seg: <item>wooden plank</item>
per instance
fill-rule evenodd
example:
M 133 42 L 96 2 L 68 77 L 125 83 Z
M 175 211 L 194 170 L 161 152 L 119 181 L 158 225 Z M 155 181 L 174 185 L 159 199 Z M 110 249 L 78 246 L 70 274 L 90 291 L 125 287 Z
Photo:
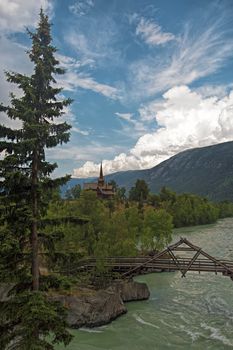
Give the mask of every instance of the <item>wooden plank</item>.
M 141 266 L 133 268 L 132 270 L 128 272 L 123 275 L 125 277 L 131 273 L 132 273 L 141 268 L 145 266 L 146 266 L 146 264 L 151 262 L 157 259 L 162 256 L 168 252 L 168 248 L 165 249 L 165 250 L 160 253 L 157 254 L 146 262 L 142 264 L 141 265 Z M 182 244 L 183 243 L 182 238 L 180 241 L 175 244 L 174 244 L 168 247 L 171 249 L 176 247 Z

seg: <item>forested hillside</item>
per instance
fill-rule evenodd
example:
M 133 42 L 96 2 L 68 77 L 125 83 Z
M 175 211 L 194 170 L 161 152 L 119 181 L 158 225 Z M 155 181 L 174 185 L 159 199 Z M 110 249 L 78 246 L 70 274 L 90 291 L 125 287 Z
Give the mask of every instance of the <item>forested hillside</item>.
M 187 150 L 178 154 L 150 169 L 120 172 L 106 176 L 106 181 L 114 180 L 119 186 L 123 186 L 128 190 L 133 186 L 137 179 L 144 179 L 147 183 L 152 193 L 158 193 L 164 185 L 179 193 L 187 192 L 204 196 L 211 200 L 217 201 L 226 200 L 233 200 L 233 142 L 227 142 L 211 146 Z M 89 179 L 71 179 L 72 183 L 65 186 L 69 186 L 78 183 L 83 183 Z

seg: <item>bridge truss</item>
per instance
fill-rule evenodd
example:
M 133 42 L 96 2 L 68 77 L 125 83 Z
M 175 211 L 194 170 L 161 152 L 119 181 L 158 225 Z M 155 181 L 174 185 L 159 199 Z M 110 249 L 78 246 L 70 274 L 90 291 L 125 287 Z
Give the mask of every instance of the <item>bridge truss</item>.
M 138 271 L 142 271 L 142 273 L 145 268 L 153 273 L 153 269 L 160 269 L 164 271 L 177 271 L 177 270 L 181 272 L 181 277 L 185 277 L 188 271 L 207 272 L 213 272 L 216 274 L 219 272 L 226 276 L 230 276 L 233 281 L 233 261 L 224 260 L 220 260 L 210 255 L 201 248 L 193 244 L 185 238 L 180 238 L 180 240 L 176 243 L 167 247 L 166 249 L 143 262 L 143 263 L 130 269 L 123 274 L 123 276 L 127 276 L 134 275 Z
M 169 246 L 161 252 L 151 256 L 125 257 L 111 257 L 102 259 L 102 263 L 110 270 L 120 273 L 121 277 L 129 278 L 137 275 L 163 271 L 181 271 L 181 277 L 185 277 L 188 271 L 207 272 L 221 273 L 225 276 L 230 277 L 233 281 L 233 261 L 216 259 L 216 258 L 210 255 L 201 248 L 193 244 L 185 238 L 181 238 L 178 242 Z M 76 270 L 78 272 L 96 269 L 97 260 L 93 258 L 80 262 L 80 263 Z

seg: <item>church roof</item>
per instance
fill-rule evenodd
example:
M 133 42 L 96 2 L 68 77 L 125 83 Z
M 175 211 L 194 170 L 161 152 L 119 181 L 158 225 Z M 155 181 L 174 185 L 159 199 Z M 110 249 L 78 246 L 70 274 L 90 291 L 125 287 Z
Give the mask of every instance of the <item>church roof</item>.
M 113 190 L 113 186 L 108 184 L 103 184 L 105 185 L 101 188 L 104 190 Z
M 96 183 L 84 183 L 84 189 L 95 189 L 99 188 L 106 191 L 113 190 L 113 186 L 108 184 L 104 184 L 103 186 L 99 185 L 96 181 Z
M 100 190 L 101 194 L 106 195 L 114 195 L 114 192 L 112 190 L 108 190 L 102 189 L 100 187 Z
M 85 190 L 93 190 L 98 192 L 96 193 L 99 193 L 105 196 L 110 196 L 115 194 L 114 190 L 112 185 L 109 184 L 104 182 L 103 170 L 102 166 L 102 162 L 101 161 L 100 174 L 100 175 L 97 181 L 98 182 L 84 183 L 83 188 Z
M 98 185 L 98 183 L 84 183 L 84 189 L 97 189 Z

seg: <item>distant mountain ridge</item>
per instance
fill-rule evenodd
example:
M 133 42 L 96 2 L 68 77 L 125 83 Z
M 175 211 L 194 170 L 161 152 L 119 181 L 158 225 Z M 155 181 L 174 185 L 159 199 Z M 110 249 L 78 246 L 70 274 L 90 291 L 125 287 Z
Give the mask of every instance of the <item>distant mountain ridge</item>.
M 119 186 L 124 186 L 128 190 L 134 185 L 137 179 L 144 179 L 149 186 L 152 193 L 158 193 L 163 185 L 179 193 L 186 192 L 193 193 L 204 196 L 214 201 L 227 200 L 233 201 L 233 141 L 228 142 L 200 148 L 191 149 L 181 152 L 165 161 L 150 169 L 142 170 L 136 170 L 119 172 L 105 176 L 106 181 L 115 180 Z M 78 183 L 88 182 L 94 178 L 89 179 L 71 179 L 67 186 L 71 187 Z

